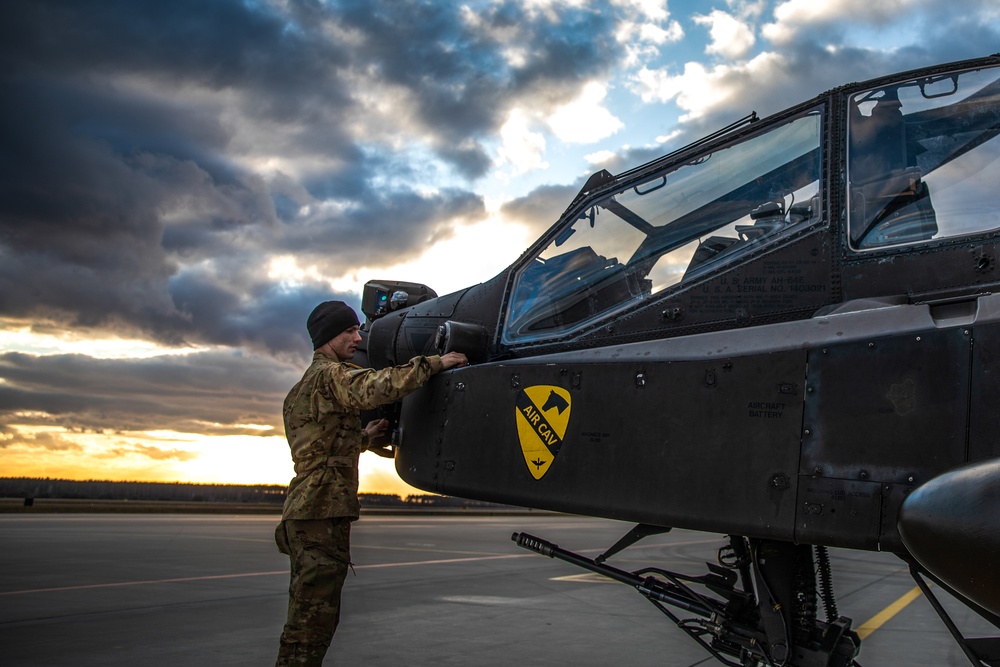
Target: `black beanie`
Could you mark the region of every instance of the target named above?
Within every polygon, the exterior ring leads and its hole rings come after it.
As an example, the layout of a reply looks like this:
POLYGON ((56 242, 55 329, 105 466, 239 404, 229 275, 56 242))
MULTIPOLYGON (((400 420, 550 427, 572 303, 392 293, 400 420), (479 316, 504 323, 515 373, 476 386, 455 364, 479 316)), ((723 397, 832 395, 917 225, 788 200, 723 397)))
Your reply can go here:
POLYGON ((352 327, 360 324, 358 317, 353 309, 341 301, 327 301, 318 305, 309 316, 307 322, 307 329, 311 338, 314 350, 319 348, 341 333, 352 327))

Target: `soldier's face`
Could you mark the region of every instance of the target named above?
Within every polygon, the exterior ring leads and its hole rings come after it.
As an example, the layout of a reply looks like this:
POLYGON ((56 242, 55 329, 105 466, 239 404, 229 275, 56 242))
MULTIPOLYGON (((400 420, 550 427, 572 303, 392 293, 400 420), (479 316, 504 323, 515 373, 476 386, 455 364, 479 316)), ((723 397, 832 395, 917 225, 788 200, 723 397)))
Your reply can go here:
POLYGON ((332 339, 327 344, 331 352, 336 355, 340 361, 345 361, 349 360, 353 357, 359 343, 362 339, 360 335, 358 326, 353 326, 332 339))

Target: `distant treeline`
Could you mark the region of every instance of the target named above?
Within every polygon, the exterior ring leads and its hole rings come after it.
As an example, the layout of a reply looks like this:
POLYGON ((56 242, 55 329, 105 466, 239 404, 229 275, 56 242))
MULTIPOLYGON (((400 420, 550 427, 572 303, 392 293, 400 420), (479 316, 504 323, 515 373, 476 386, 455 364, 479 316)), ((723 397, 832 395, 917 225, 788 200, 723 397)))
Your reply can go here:
MULTIPOLYGON (((88 480, 83 481, 43 478, 0 478, 0 498, 55 499, 210 502, 255 503, 272 503, 279 505, 284 501, 286 490, 284 485, 214 485, 206 484, 88 480)), ((438 495, 413 495, 403 498, 394 494, 359 493, 362 506, 381 508, 503 508, 510 506, 438 495)))
POLYGON ((281 504, 284 500, 286 487, 279 485, 212 485, 204 484, 89 480, 82 481, 42 478, 0 478, 0 497, 13 498, 162 501, 213 502, 270 503, 281 504))

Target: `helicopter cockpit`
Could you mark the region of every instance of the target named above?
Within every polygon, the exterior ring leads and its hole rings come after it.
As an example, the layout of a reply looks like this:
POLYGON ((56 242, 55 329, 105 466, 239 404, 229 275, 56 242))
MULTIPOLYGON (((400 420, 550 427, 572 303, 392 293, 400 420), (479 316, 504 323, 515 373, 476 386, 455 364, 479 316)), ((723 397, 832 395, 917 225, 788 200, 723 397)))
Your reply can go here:
POLYGON ((820 215, 822 115, 817 108, 734 144, 668 168, 639 183, 631 182, 583 210, 577 218, 552 231, 551 241, 519 270, 514 282, 503 335, 505 343, 517 343, 570 334, 603 317, 743 257, 747 253, 820 215))
POLYGON ((997 225, 996 169, 1000 158, 1000 146, 994 139, 1000 131, 1000 70, 990 68, 916 79, 854 94, 849 103, 849 166, 850 246, 861 251, 916 243, 996 229, 997 225))

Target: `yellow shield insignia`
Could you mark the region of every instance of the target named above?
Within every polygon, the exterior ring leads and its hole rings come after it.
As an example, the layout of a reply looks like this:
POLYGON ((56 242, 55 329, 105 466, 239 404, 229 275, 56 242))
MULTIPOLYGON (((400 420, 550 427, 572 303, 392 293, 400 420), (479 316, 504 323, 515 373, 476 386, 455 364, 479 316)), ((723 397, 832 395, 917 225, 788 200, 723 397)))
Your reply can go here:
POLYGON ((571 399, 569 391, 560 387, 545 385, 538 385, 525 388, 519 392, 516 399, 515 412, 520 444, 528 469, 536 480, 544 476, 560 450, 570 417, 571 399))

